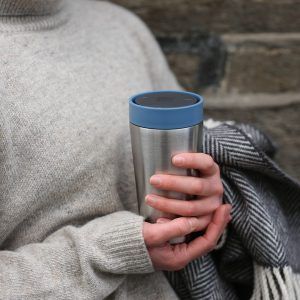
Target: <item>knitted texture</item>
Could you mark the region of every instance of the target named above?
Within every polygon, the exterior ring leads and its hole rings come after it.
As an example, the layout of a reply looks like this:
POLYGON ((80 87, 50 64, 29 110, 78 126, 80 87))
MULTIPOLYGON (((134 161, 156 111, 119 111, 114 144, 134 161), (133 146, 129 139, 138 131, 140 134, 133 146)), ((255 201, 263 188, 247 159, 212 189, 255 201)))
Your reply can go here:
POLYGON ((225 191, 224 196, 224 202, 232 204, 232 220, 227 231, 226 242, 220 250, 207 255, 192 262, 180 271, 167 273, 168 277, 174 288, 182 299, 220 299, 233 300, 237 299, 270 300, 274 299, 291 300, 298 300, 300 296, 300 237, 299 233, 300 223, 300 184, 291 178, 281 170, 267 154, 272 155, 276 152, 270 139, 257 129, 246 124, 231 124, 221 123, 213 128, 205 129, 204 140, 204 151, 211 155, 221 167, 222 179, 225 191))
POLYGON ((42 0, 16 0, 12 1, 0 1, 0 16, 35 16, 39 15, 43 16, 52 14, 58 12, 62 8, 63 0, 50 0, 46 1, 42 0))
POLYGON ((45 0, 20 1, 0 0, 0 214, 0 299, 10 300, 43 299, 139 299, 176 299, 176 295, 161 271, 155 273, 142 236, 143 218, 138 215, 129 131, 128 108, 128 97, 144 90, 169 89, 179 89, 178 85, 152 35, 141 21, 131 13, 115 5, 105 2, 83 0, 61 1, 45 0))

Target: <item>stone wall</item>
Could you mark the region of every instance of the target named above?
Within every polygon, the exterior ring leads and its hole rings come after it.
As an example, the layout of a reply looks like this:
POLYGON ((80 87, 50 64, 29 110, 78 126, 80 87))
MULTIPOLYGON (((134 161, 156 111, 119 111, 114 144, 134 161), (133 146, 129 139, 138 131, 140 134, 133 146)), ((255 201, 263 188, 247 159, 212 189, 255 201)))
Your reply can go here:
POLYGON ((279 150, 276 158, 279 164, 292 175, 300 179, 300 43, 300 0, 154 0, 150 1, 142 0, 114 0, 114 2, 130 9, 140 16, 150 26, 166 55, 170 65, 182 85, 188 90, 197 92, 205 96, 206 104, 206 115, 217 119, 243 121, 253 124, 267 132, 275 141, 278 145, 279 150))

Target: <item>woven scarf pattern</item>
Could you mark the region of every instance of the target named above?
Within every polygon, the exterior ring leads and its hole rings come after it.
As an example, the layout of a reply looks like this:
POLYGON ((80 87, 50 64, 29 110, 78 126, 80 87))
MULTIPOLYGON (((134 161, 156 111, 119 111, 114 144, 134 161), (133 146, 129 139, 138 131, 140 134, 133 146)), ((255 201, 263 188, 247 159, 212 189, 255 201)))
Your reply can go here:
POLYGON ((295 300, 300 299, 300 184, 280 169, 272 159, 276 151, 274 144, 264 133, 249 125, 224 122, 210 129, 204 128, 204 152, 209 153, 220 166, 224 188, 224 202, 232 204, 232 220, 227 230, 226 240, 222 248, 204 256, 190 263, 182 270, 174 272, 166 272, 167 277, 181 299, 222 299, 231 300, 240 299, 269 300, 273 299, 288 300, 295 300))

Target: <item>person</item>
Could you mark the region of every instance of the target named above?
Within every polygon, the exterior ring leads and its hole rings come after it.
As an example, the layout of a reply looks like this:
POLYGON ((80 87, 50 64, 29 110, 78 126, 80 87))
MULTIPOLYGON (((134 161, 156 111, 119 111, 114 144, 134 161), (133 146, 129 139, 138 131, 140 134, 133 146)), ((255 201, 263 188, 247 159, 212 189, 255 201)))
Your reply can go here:
POLYGON ((208 154, 200 153, 175 155, 172 162, 179 167, 199 169, 202 175, 198 178, 163 175, 151 177, 151 183, 158 188, 198 195, 198 200, 189 203, 147 195, 148 204, 156 208, 180 216, 173 220, 160 219, 156 224, 147 223, 138 213, 129 135, 127 99, 133 94, 146 90, 181 89, 154 38, 147 28, 136 16, 122 8, 108 2, 75 0, 0 0, 0 134, 0 291, 0 299, 176 299, 176 295, 161 270, 178 270, 194 259, 205 254, 213 249, 230 219, 230 205, 221 204, 223 189, 218 166, 208 154), (205 229, 205 234, 190 242, 171 246, 168 242, 171 238, 183 235, 205 229))

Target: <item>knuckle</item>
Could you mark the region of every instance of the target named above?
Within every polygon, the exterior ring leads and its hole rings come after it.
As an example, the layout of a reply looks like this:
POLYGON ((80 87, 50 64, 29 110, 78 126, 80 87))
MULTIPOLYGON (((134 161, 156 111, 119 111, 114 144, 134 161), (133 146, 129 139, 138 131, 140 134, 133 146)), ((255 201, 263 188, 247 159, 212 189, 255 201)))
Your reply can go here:
POLYGON ((216 163, 215 162, 215 167, 217 175, 220 175, 221 171, 220 173, 220 168, 218 164, 216 163))
POLYGON ((168 208, 168 204, 170 204, 166 201, 164 201, 165 199, 158 198, 155 202, 156 209, 160 210, 164 210, 164 209, 168 208))
POLYGON ((157 241, 157 237, 154 231, 149 231, 148 234, 147 240, 152 243, 155 243, 157 241))
POLYGON ((213 208, 216 209, 222 204, 222 198, 220 197, 214 197, 211 201, 213 208))
POLYGON ((187 159, 188 164, 191 166, 197 166, 199 159, 198 154, 200 153, 192 153, 190 157, 188 158, 187 159))
POLYGON ((201 195, 203 187, 203 184, 201 180, 197 179, 195 179, 193 183, 191 188, 193 193, 197 195, 201 195))
POLYGON ((207 155, 205 159, 206 163, 205 161, 205 168, 208 169, 212 169, 210 168, 214 167, 215 162, 214 161, 212 157, 208 155, 207 155))
POLYGON ((172 187, 176 186, 176 180, 174 176, 168 176, 166 182, 166 186, 168 187, 172 187))
POLYGON ((197 208, 195 203, 191 201, 192 202, 188 202, 185 209, 186 215, 190 216, 195 215, 196 208, 197 208))
POLYGON ((180 222, 178 222, 177 231, 178 229, 178 234, 180 235, 184 235, 191 231, 191 225, 187 219, 185 218, 181 218, 180 222))
POLYGON ((221 182, 219 182, 219 183, 215 185, 215 193, 218 195, 223 195, 224 191, 224 188, 221 182))

